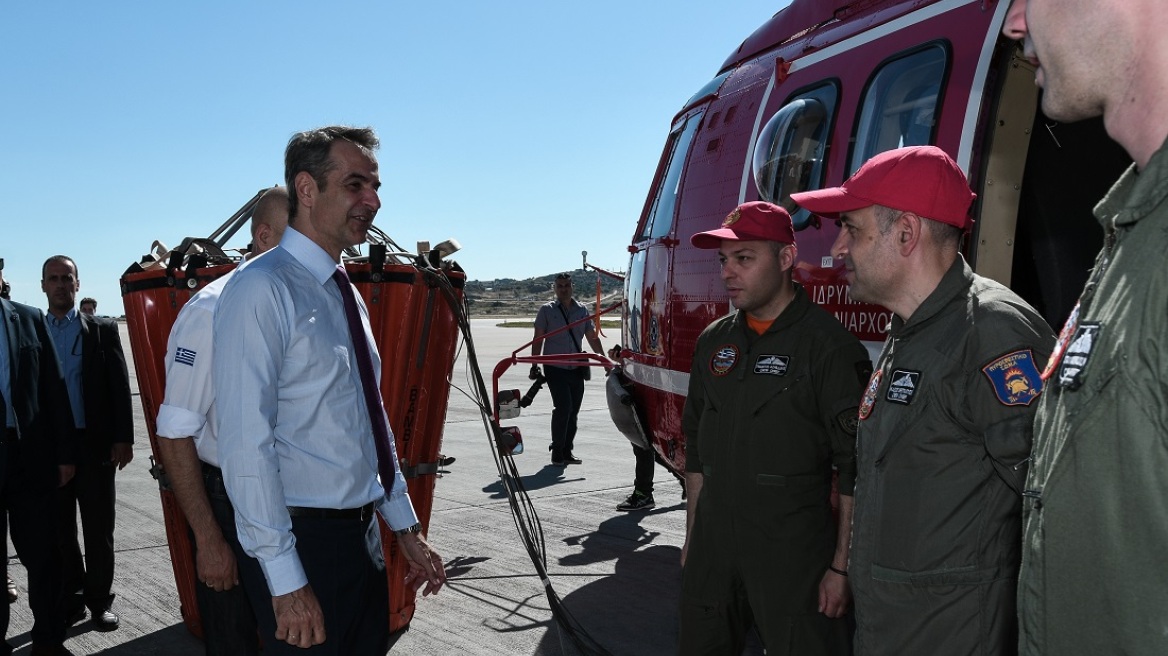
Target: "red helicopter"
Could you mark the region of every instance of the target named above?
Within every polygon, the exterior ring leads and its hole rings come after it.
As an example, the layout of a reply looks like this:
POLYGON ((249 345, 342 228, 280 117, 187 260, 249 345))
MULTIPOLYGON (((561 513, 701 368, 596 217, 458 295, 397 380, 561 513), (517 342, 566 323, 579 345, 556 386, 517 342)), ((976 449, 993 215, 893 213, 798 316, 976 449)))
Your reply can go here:
POLYGON ((893 315, 884 308, 851 301, 842 263, 829 252, 839 228, 795 206, 790 193, 840 184, 865 161, 879 152, 903 146, 932 144, 946 150, 965 171, 978 197, 974 208, 975 227, 962 250, 975 271, 1011 286, 1055 326, 1062 325, 1102 243, 1102 233, 1090 210, 1131 159, 1106 136, 1100 121, 1063 126, 1041 114, 1033 67, 1021 58, 1017 44, 999 36, 1010 0, 795 0, 743 41, 710 81, 685 102, 674 118, 644 206, 630 242, 620 361, 632 391, 623 399, 610 393, 609 404, 619 428, 633 443, 649 442, 665 465, 677 475, 685 470, 685 439, 680 426, 693 351, 701 329, 730 310, 715 257, 690 245, 690 235, 717 227, 730 210, 742 202, 766 199, 792 212, 799 250, 795 281, 875 352, 893 315))

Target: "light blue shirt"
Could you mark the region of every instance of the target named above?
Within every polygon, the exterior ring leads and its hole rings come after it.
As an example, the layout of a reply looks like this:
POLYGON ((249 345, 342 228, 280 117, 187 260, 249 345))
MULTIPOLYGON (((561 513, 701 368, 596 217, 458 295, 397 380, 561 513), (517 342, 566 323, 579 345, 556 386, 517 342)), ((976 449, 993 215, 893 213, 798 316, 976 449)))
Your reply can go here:
MULTIPOLYGON (((6 411, 5 421, 7 429, 16 427, 14 407, 12 403, 11 382, 12 374, 11 369, 12 365, 10 359, 8 329, 6 325, 0 325, 0 391, 3 395, 6 411)), ((0 319, 7 319, 6 324, 15 319, 15 315, 10 313, 1 313, 0 319)))
MULTIPOLYGON (((388 496, 378 479, 377 455, 340 291, 330 277, 339 264, 313 242, 289 226, 279 246, 238 272, 227 284, 213 316, 212 374, 216 387, 218 453, 226 487, 235 507, 239 538, 244 551, 259 560, 273 596, 290 593, 309 583, 297 554, 287 507, 357 508, 373 501, 392 529, 402 529, 417 523, 391 437, 395 476, 388 496)), ((382 369, 363 300, 356 296, 378 381, 382 369)))
POLYGON ((82 384, 82 347, 81 322, 78 310, 75 306, 62 318, 58 319, 50 313, 46 313, 48 329, 54 344, 62 369, 76 428, 86 428, 82 384))

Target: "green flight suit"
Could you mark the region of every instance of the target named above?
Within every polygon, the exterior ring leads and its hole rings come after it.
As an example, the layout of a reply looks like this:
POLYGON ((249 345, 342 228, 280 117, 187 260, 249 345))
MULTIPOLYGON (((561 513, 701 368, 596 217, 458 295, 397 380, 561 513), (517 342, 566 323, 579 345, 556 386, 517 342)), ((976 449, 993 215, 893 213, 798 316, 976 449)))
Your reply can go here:
POLYGON ((682 425, 687 439, 687 471, 704 475, 683 576, 680 649, 681 654, 740 654, 745 634, 753 620, 770 655, 812 656, 830 653, 831 640, 849 650, 845 619, 830 619, 817 611, 818 586, 834 555, 837 529, 829 506, 833 463, 839 470, 839 492, 851 496, 855 480, 854 449, 856 407, 871 364, 866 349, 833 317, 811 301, 797 284, 794 299, 762 336, 750 329, 741 311, 711 323, 697 341, 682 425))
POLYGON ((1042 388, 1040 373, 1055 339, 1051 330, 1033 309, 1003 285, 974 274, 959 256, 935 289, 905 322, 895 316, 876 368, 860 403, 856 499, 849 570, 856 608, 856 655, 944 656, 1013 654, 1017 643, 1015 590, 1020 559, 1021 496, 1031 444, 1033 411, 1042 388))
POLYGON ((1134 167, 1123 175, 1094 212, 1109 236, 1077 309, 1063 330, 1036 419, 1034 459, 1027 484, 1023 560, 1019 589, 1021 652, 1028 655, 1111 654, 1168 655, 1168 438, 1168 181, 1168 144, 1164 144, 1138 173, 1134 167))

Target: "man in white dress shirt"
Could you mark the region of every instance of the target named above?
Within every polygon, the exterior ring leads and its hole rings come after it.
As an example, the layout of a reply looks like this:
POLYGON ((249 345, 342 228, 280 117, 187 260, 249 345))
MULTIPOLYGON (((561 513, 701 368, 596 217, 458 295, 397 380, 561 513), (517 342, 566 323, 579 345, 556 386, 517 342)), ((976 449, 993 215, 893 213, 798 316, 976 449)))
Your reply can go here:
MULTIPOLYGON (((384 407, 368 408, 360 373, 361 363, 345 311, 342 287, 334 279, 344 248, 362 243, 380 205, 378 168, 373 153, 379 142, 371 129, 332 126, 298 133, 289 142, 285 157, 285 178, 290 196, 290 224, 278 248, 241 270, 227 285, 214 318, 213 373, 217 388, 219 452, 227 491, 235 506, 238 532, 243 550, 259 561, 271 595, 276 627, 263 627, 266 654, 300 653, 296 646, 324 654, 384 654, 388 647, 388 591, 365 534, 377 535, 374 510, 388 522, 411 566, 404 585, 425 586, 424 595, 438 591, 446 580, 440 557, 423 540, 390 437, 387 449, 392 480, 378 481, 379 460, 371 417, 386 422, 384 407)), ((380 377, 380 363, 363 302, 356 301, 375 376, 380 377)))

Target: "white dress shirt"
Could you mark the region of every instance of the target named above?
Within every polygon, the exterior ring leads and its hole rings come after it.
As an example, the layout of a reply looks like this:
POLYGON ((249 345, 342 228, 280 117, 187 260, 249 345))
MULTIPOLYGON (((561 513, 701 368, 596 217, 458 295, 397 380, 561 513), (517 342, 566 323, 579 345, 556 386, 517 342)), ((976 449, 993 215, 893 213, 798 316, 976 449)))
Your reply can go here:
MULTIPOLYGON (((219 454, 225 485, 234 505, 240 542, 245 552, 259 560, 273 596, 287 594, 308 584, 296 549, 287 506, 346 509, 373 502, 392 529, 402 529, 417 523, 390 434, 395 476, 388 497, 379 481, 376 450, 340 292, 331 277, 339 263, 313 242, 289 226, 279 246, 235 274, 223 292, 213 322, 213 376, 215 380, 219 454)), ((356 296, 378 381, 382 364, 372 335, 364 302, 356 296)))
POLYGON ((216 434, 215 388, 212 381, 212 328, 213 316, 224 287, 239 269, 235 269, 204 287, 183 306, 170 332, 165 359, 166 375, 165 397, 156 421, 156 433, 160 438, 174 439, 193 437, 198 456, 202 461, 219 467, 216 434))

